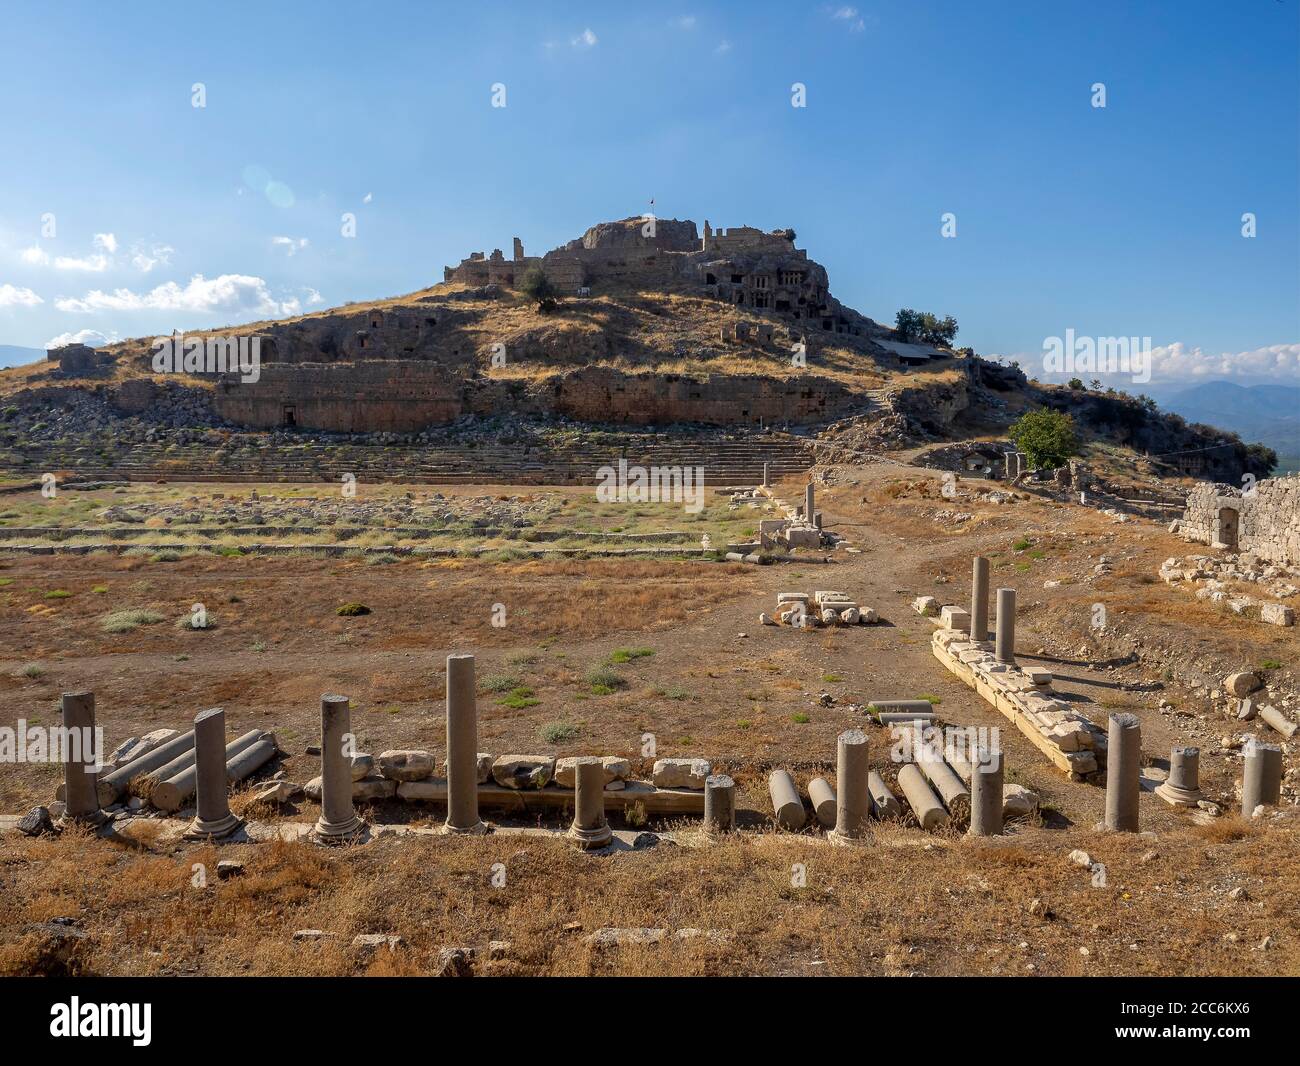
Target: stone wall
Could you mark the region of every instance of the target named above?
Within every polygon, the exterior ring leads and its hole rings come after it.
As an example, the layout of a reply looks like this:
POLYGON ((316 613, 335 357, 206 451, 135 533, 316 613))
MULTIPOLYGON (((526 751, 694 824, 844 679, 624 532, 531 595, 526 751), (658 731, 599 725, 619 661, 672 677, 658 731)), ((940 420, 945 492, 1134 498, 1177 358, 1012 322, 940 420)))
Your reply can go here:
POLYGON ((1204 484, 1196 486, 1189 494, 1186 509, 1178 530, 1186 539, 1241 552, 1249 552, 1268 562, 1289 566, 1300 566, 1300 474, 1288 477, 1260 480, 1245 494, 1240 490, 1224 484, 1204 484))

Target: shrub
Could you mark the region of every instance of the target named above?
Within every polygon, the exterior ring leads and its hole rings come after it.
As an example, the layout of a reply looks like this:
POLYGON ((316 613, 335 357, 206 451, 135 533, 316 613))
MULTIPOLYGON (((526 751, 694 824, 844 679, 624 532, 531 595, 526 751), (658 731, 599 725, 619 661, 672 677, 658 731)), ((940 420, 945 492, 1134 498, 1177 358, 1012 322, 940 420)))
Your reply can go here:
POLYGON ((59 599, 68 598, 73 595, 70 591, 62 589, 56 589, 45 593, 45 599, 59 599))
POLYGON ((527 270, 519 284, 519 290, 526 296, 536 301, 538 310, 543 313, 550 313, 558 308, 557 296, 558 292, 540 267, 535 266, 527 270))
POLYGON ((483 691, 494 693, 506 692, 520 686, 521 682, 519 678, 512 675, 486 675, 480 684, 483 691))
POLYGON ((534 697, 532 689, 526 686, 519 686, 511 690, 501 699, 497 701, 498 704, 513 709, 522 709, 537 705, 541 701, 534 697))
POLYGON ((38 664, 28 664, 22 668, 22 675, 30 679, 38 679, 45 675, 45 669, 38 664))
POLYGON ((353 617, 367 615, 371 614, 371 609, 367 606, 363 604, 355 602, 350 602, 339 606, 336 610, 336 615, 343 617, 353 617))
POLYGON ((621 648, 615 650, 610 656, 608 661, 612 664, 619 664, 626 663, 634 659, 653 656, 655 654, 653 650, 648 648, 621 648))
POLYGON ((606 695, 615 690, 627 687, 627 681, 614 670, 601 666, 593 666, 584 674, 584 679, 596 694, 606 695))
POLYGON ((132 631, 142 625, 148 625, 155 624, 164 620, 164 616, 156 611, 145 609, 127 609, 106 614, 101 621, 101 627, 104 632, 111 633, 123 633, 132 631))
POLYGON ((581 729, 576 723, 555 721, 543 724, 539 730, 539 735, 542 740, 551 744, 556 744, 576 739, 581 733, 581 729))

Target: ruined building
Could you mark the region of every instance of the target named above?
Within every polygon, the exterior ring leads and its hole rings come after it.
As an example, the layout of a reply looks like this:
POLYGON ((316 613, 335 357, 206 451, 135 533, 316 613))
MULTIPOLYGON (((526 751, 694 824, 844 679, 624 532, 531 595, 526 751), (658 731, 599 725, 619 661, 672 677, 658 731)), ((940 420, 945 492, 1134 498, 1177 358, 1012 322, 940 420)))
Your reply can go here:
POLYGON ((1300 566, 1300 475, 1281 478, 1264 479, 1243 490, 1224 484, 1205 483, 1198 485, 1190 492, 1179 532, 1189 540, 1237 552, 1251 552, 1263 561, 1288 566, 1300 566))

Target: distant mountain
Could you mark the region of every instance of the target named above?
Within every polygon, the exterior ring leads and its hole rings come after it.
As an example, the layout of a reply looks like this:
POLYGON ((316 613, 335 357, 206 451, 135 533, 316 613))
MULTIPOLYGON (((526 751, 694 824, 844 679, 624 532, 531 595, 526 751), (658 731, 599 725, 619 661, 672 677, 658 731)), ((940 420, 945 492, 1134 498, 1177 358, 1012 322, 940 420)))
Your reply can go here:
POLYGON ((1176 413, 1193 422, 1200 422, 1237 433, 1248 443, 1260 442, 1275 450, 1280 457, 1300 458, 1300 386, 1268 385, 1244 386, 1226 381, 1212 381, 1158 397, 1162 409, 1176 413))
POLYGON ((0 368, 24 365, 43 360, 47 357, 44 349, 31 348, 9 345, 0 345, 0 368))

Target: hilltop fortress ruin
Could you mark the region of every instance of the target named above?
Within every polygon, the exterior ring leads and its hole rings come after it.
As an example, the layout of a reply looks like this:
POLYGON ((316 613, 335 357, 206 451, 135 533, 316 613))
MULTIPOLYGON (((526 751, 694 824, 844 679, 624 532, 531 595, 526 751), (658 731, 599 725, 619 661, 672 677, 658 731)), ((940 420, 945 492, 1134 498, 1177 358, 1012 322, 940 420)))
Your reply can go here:
POLYGON ((825 422, 862 406, 850 384, 795 370, 791 348, 831 340, 900 367, 899 357, 869 340, 889 332, 831 296, 826 270, 796 247, 790 230, 767 233, 748 227, 714 231, 706 221, 701 238, 693 221, 632 218, 592 226, 583 236, 539 257, 525 255, 521 239, 514 238, 513 255, 475 253, 444 271, 444 288, 402 302, 355 311, 346 308, 261 329, 263 372, 255 385, 224 377, 217 384, 215 408, 228 421, 259 428, 294 426, 335 431, 411 431, 471 414, 563 415, 583 420, 648 424, 695 422, 722 425, 825 422), (710 313, 723 319, 673 342, 673 358, 699 362, 699 372, 652 373, 657 353, 647 353, 644 324, 601 303, 601 297, 634 293, 680 294, 722 304, 710 313), (566 299, 561 314, 505 315, 520 302, 516 291, 527 271, 536 266, 566 299), (772 374, 711 375, 708 360, 724 354, 744 354, 772 364, 772 374), (545 371, 531 374, 493 372, 503 368, 545 371))

